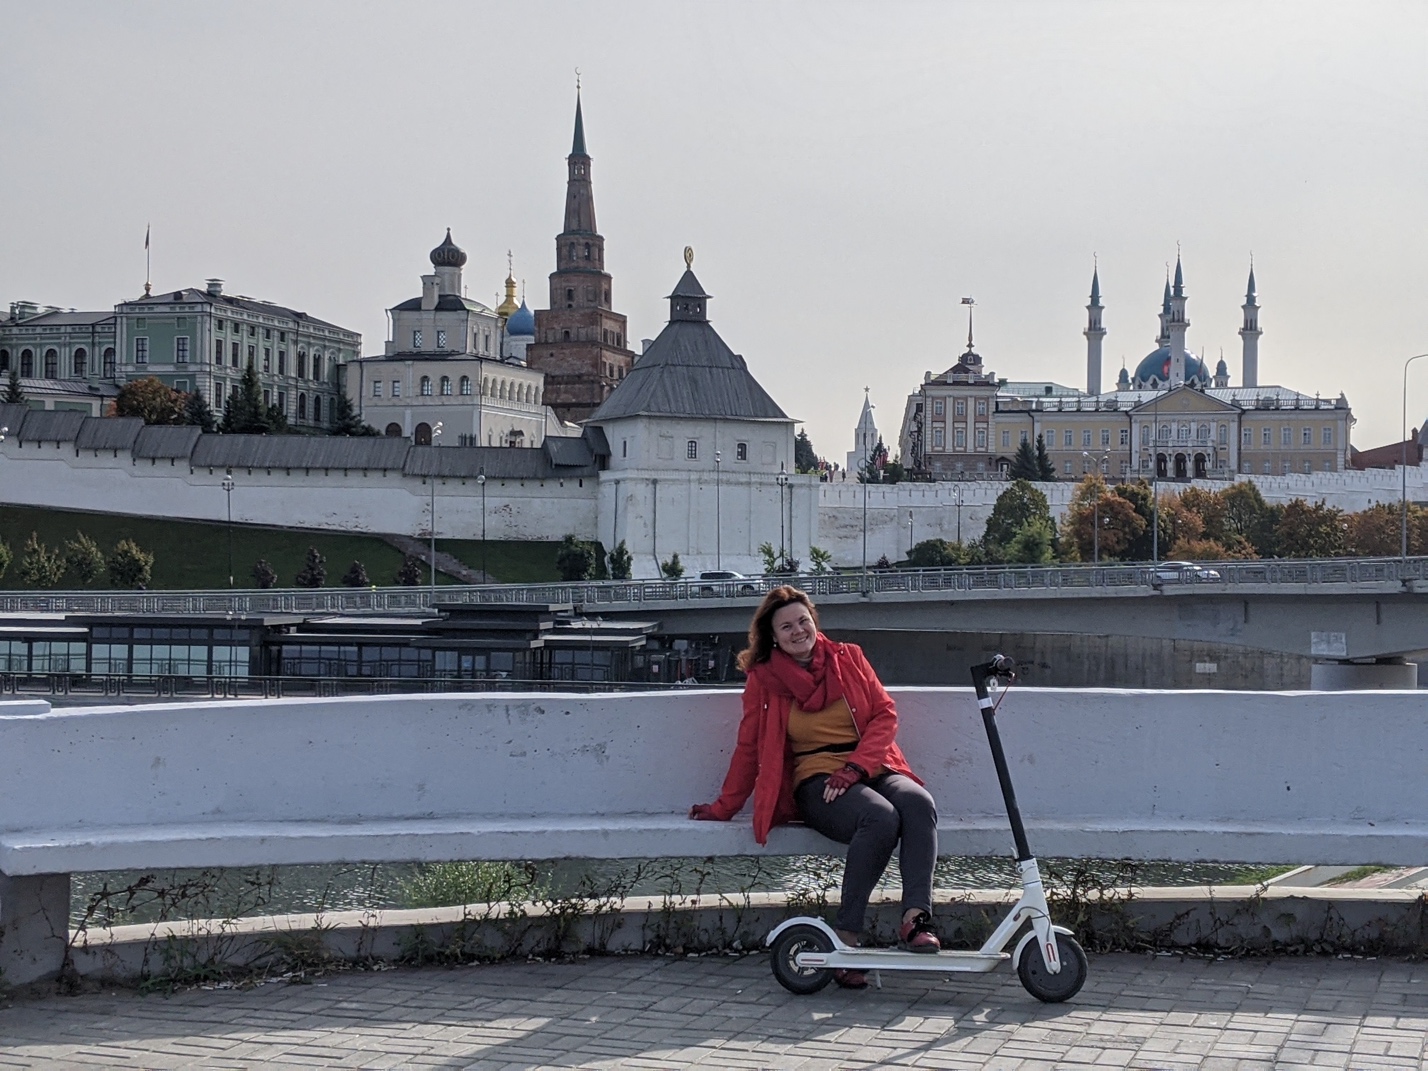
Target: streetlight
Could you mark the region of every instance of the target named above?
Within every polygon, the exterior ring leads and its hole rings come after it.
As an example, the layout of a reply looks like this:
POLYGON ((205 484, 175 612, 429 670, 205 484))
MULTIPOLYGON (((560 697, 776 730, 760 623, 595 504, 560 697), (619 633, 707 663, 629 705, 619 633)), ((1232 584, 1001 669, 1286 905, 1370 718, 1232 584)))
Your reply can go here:
POLYGON ((716 479, 716 570, 722 570, 722 563, 721 540, 722 535, 720 475, 722 460, 721 451, 716 449, 714 456, 716 479))
MULTIPOLYGON (((236 483, 229 472, 224 476, 221 484, 226 493, 227 505, 227 538, 228 548, 229 582, 230 590, 234 587, 233 545, 232 538, 232 522, 231 495, 236 483)), ((4 431, 0 431, 1 437, 4 431)))
POLYGON ((1401 458, 1400 466, 1401 478, 1401 557, 1406 563, 1408 544, 1406 482, 1407 441, 1406 400, 1408 369, 1412 362, 1428 356, 1428 352, 1408 358, 1404 365, 1402 401, 1401 458))
POLYGON ((908 512, 909 534, 909 558, 911 557, 914 548, 913 529, 913 512, 910 508, 908 512))
POLYGON ((775 477, 779 490, 780 540, 778 570, 782 573, 786 561, 785 544, 785 533, 783 503, 784 490, 788 483, 789 479, 784 463, 780 462, 780 473, 775 477))
POLYGON ((957 542, 960 548, 962 542, 961 537, 961 519, 963 500, 963 487, 960 483, 955 486, 954 491, 957 514, 957 524, 956 528, 957 542))
MULTIPOLYGON (((1093 564, 1099 564, 1099 499, 1099 493, 1093 503, 1093 564)), ((1083 451, 1083 459, 1096 461, 1097 466, 1096 471, 1099 476, 1109 456, 1109 452, 1099 454, 1083 451)))
POLYGON ((860 467, 859 478, 862 483, 863 489, 862 534, 862 585, 865 593, 867 589, 867 577, 868 561, 867 545, 868 523, 868 473, 860 467))
MULTIPOLYGON (((436 516, 435 512, 436 494, 436 460, 433 455, 430 479, 431 500, 430 517, 431 526, 430 539, 430 573, 431 603, 433 608, 436 596, 436 516)), ((443 422, 437 421, 432 428, 430 445, 435 448, 443 430, 443 422)))
POLYGON ((481 546, 482 573, 483 583, 489 583, 490 579, 487 570, 486 537, 486 476, 484 472, 484 466, 478 471, 477 482, 481 490, 482 509, 481 546))

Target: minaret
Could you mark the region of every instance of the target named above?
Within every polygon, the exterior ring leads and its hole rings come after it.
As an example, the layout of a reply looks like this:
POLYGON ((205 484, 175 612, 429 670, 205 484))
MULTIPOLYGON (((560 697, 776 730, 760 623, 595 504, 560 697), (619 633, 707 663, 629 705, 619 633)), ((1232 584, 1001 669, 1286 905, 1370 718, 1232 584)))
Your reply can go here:
POLYGON ((588 418, 631 369, 635 355, 629 350, 626 317, 612 310, 612 280, 604 265, 604 238, 597 232, 591 175, 591 158, 587 151, 580 97, 578 91, 572 150, 567 158, 568 176, 563 230, 557 237, 557 264, 549 279, 549 306, 535 312, 535 341, 527 351, 528 364, 546 373, 545 399, 562 419, 574 422, 588 418))
POLYGON ((1168 264, 1165 283, 1162 308, 1159 314, 1160 329, 1156 339, 1156 346, 1161 347, 1167 346, 1169 341, 1168 324, 1171 312, 1171 291, 1168 264))
POLYGON ((1243 325, 1239 332, 1243 344, 1242 357, 1242 385, 1248 387, 1258 387, 1258 341, 1262 333, 1258 326, 1258 310, 1254 270, 1251 262, 1248 279, 1246 300, 1243 306, 1243 325))
POLYGON ((1087 340, 1087 393, 1092 396, 1101 394, 1102 370, 1102 342, 1106 333, 1102 325, 1102 309, 1097 267, 1093 267, 1093 276, 1089 303, 1086 307, 1088 314, 1088 325, 1083 333, 1087 340))
POLYGON ((1166 324, 1170 354, 1170 376, 1169 385, 1173 388, 1184 384, 1186 363, 1185 336, 1189 324, 1185 312, 1186 299, 1180 257, 1178 253, 1169 303, 1169 312, 1166 324))

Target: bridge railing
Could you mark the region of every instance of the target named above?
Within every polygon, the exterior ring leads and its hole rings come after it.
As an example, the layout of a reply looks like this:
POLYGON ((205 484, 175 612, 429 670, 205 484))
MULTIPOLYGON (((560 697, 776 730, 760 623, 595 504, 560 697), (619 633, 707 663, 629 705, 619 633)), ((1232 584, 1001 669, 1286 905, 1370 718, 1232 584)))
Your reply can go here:
MULTIPOLYGON (((1243 585, 1332 585, 1421 581, 1428 577, 1428 557, 1199 562, 1183 570, 1167 562, 1151 563, 962 566, 744 578, 733 580, 632 580, 493 585, 443 585, 436 587, 436 603, 476 605, 573 604, 591 611, 675 603, 757 598, 779 584, 793 583, 814 596, 950 592, 1033 591, 1181 588, 1229 589, 1243 585)), ((432 589, 428 587, 345 588, 138 592, 116 591, 0 592, 0 613, 189 614, 312 614, 354 612, 419 612, 432 607, 432 589)))

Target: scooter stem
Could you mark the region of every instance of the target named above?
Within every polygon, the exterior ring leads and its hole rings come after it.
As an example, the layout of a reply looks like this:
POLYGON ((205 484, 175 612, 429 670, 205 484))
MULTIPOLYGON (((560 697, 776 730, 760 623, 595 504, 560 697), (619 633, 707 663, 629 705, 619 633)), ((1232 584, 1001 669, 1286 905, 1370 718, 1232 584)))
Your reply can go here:
POLYGON ((1010 661, 999 654, 991 662, 972 667, 973 683, 1014 839, 1017 863, 1022 863, 1032 858, 999 732, 995 720, 994 704, 989 695, 986 684, 988 678, 1013 675, 1010 661))

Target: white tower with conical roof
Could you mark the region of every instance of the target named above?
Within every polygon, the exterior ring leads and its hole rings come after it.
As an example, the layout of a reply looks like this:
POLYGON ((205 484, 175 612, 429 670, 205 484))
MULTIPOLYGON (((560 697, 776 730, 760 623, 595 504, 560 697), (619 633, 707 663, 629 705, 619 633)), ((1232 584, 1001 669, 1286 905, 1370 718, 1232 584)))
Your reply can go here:
POLYGON ((1088 313, 1088 325, 1083 333, 1087 340, 1087 393, 1094 396, 1101 394, 1102 374, 1102 343, 1106 333, 1102 323, 1102 309, 1098 275, 1098 267, 1094 267, 1089 303, 1086 308, 1088 313))
POLYGON ((1165 323, 1165 330, 1168 337, 1170 368, 1169 385, 1173 388, 1184 384, 1186 380, 1186 360, 1185 337, 1189 322, 1185 313, 1186 298, 1180 257, 1178 253, 1169 302, 1169 311, 1165 323))
POLYGON ((1257 303, 1256 285, 1253 267, 1251 262, 1248 279, 1246 300, 1243 306, 1243 323, 1239 333, 1242 340, 1242 385, 1246 387, 1258 387, 1258 341, 1262 333, 1258 326, 1258 315, 1259 307, 1257 303))
POLYGON ((865 388, 865 400, 855 431, 854 449, 847 454, 847 471, 858 473, 872 456, 879 440, 879 434, 875 422, 869 395, 870 388, 865 388))

